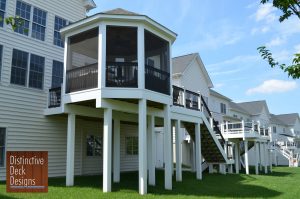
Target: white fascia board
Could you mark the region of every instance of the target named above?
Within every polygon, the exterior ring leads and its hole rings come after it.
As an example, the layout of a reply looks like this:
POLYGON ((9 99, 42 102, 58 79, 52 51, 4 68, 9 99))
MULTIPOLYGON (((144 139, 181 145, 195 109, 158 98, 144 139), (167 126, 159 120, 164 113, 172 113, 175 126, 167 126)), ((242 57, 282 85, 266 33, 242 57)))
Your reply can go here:
POLYGON ((144 23, 146 26, 159 30, 165 34, 173 44, 177 36, 176 33, 175 33, 148 17, 143 15, 138 16, 122 15, 115 15, 101 14, 97 14, 92 16, 85 19, 80 20, 72 24, 61 29, 61 34, 63 35, 86 26, 86 24, 95 23, 99 21, 119 21, 122 26, 122 22, 135 21, 144 23))

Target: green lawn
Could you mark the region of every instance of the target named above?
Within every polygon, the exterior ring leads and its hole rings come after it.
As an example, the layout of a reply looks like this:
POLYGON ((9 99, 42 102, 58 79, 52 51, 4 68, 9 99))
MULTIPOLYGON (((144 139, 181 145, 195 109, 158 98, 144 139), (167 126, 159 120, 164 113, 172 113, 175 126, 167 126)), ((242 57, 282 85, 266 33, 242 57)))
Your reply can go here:
MULTIPOLYGON (((142 198, 225 198, 223 197, 232 198, 299 198, 300 194, 300 168, 278 167, 274 169, 272 174, 266 175, 243 175, 229 174, 225 175, 217 174, 205 174, 202 181, 195 180, 195 174, 187 172, 183 172, 183 182, 177 182, 173 181, 173 191, 168 191, 164 190, 164 178, 162 170, 157 172, 157 186, 154 187, 148 186, 148 192, 150 193, 142 198)), ((113 192, 104 194, 102 191, 102 176, 75 177, 75 187, 65 187, 65 178, 49 178, 49 193, 39 193, 6 193, 5 187, 5 183, 0 183, 0 198, 73 198, 119 198, 127 198, 131 199, 140 197, 138 194, 138 172, 126 173, 121 175, 121 184, 113 184, 113 192)))

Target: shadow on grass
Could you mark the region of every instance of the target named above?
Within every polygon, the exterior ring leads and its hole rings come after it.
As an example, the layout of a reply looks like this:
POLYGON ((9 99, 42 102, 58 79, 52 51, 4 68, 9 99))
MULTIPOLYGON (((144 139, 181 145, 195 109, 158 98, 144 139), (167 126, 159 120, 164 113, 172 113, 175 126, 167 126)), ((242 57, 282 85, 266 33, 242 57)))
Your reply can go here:
MULTIPOLYGON (((252 197, 268 198, 281 195, 282 193, 262 186, 245 184, 246 182, 258 180, 256 178, 251 176, 230 174, 225 175, 217 174, 204 174, 203 180, 195 180, 195 173, 187 172, 183 173, 183 182, 177 182, 173 179, 173 191, 168 191, 164 189, 164 172, 159 170, 156 176, 156 186, 148 186, 148 193, 154 195, 178 196, 179 195, 184 196, 229 197, 247 198, 252 197)), ((138 172, 121 173, 121 183, 113 183, 112 190, 113 192, 117 192, 121 191, 125 193, 138 193, 138 172)), ((75 187, 82 188, 91 188, 101 192, 102 188, 102 176, 98 175, 96 176, 83 176, 75 177, 75 187)), ((49 181, 49 186, 58 187, 65 187, 65 178, 51 178, 49 181)), ((279 176, 285 173, 275 172, 272 175, 279 176)))

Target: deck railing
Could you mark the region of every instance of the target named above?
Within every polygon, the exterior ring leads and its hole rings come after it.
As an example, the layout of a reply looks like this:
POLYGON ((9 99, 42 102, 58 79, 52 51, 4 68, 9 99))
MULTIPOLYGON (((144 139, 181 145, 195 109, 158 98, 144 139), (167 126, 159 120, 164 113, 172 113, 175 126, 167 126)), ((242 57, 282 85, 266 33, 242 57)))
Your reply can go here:
POLYGON ((199 99, 200 95, 197 93, 187 90, 186 91, 185 98, 185 102, 186 108, 196 110, 200 110, 199 103, 199 99))
POLYGON ((148 65, 145 65, 145 88, 150 90, 162 93, 168 95, 170 95, 170 73, 156 68, 148 65))
POLYGON ((133 88, 137 88, 138 86, 138 63, 134 62, 107 62, 106 67, 106 87, 114 87, 133 88))
POLYGON ((66 76, 66 93, 69 93, 88 89, 97 88, 98 86, 98 64, 93 64, 85 66, 76 68, 67 71, 66 76))
POLYGON ((60 107, 61 103, 61 87, 56 87, 58 88, 53 88, 49 89, 49 99, 48 108, 51 108, 60 107))
POLYGON ((264 127, 260 127, 260 123, 255 121, 249 122, 239 121, 241 122, 226 122, 221 124, 221 129, 222 133, 227 134, 243 134, 252 133, 257 135, 258 136, 268 137, 269 135, 269 129, 264 127))
POLYGON ((173 105, 178 106, 184 107, 185 106, 184 103, 184 96, 185 92, 183 88, 178 87, 174 85, 173 86, 173 105))

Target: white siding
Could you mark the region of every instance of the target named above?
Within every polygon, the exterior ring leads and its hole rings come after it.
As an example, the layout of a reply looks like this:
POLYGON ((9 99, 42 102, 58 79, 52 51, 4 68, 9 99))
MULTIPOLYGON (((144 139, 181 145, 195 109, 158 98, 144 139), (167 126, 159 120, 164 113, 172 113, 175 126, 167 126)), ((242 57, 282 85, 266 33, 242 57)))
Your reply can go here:
MULTIPOLYGON (((99 135, 103 139, 103 122, 98 122, 100 123, 94 122, 85 121, 80 124, 81 128, 77 130, 82 132, 82 142, 81 144, 83 148, 82 153, 82 174, 97 174, 102 173, 103 165, 103 158, 100 156, 90 157, 86 156, 86 135, 99 135)), ((121 142, 120 149, 120 171, 133 171, 138 170, 138 155, 126 155, 125 136, 138 136, 138 129, 137 125, 121 124, 120 141, 121 142)))
POLYGON ((185 89, 190 90, 194 92, 200 92, 202 96, 203 95, 207 97, 209 97, 209 90, 207 82, 203 73, 200 67, 198 62, 195 59, 188 68, 187 68, 182 77, 182 81, 181 82, 185 89))
MULTIPOLYGON (((10 27, 5 25, 4 28, 0 28, 0 45, 3 45, 3 61, 0 85, 0 127, 7 127, 6 146, 6 150, 19 151, 26 151, 30 150, 41 151, 49 151, 49 176, 61 176, 65 175, 66 165, 66 137, 67 121, 66 116, 57 116, 47 117, 42 114, 47 105, 47 97, 48 89, 51 85, 52 65, 52 60, 63 61, 63 48, 53 45, 54 22, 55 15, 65 18, 66 20, 74 22, 85 17, 85 11, 82 0, 67 0, 63 1, 59 0, 46 1, 42 0, 23 0, 27 3, 37 7, 46 11, 47 15, 45 41, 36 40, 31 37, 31 29, 28 36, 13 32, 10 27), (44 83, 43 90, 32 89, 20 86, 10 85, 12 53, 14 48, 45 57, 44 83)), ((80 174, 81 166, 81 135, 76 132, 75 171, 76 175, 80 174)), ((8 0, 6 7, 6 16, 15 16, 16 4, 16 0, 8 0)), ((0 168, 0 179, 4 179, 5 175, 5 167, 0 168)))

